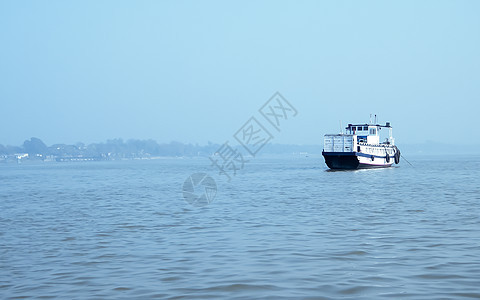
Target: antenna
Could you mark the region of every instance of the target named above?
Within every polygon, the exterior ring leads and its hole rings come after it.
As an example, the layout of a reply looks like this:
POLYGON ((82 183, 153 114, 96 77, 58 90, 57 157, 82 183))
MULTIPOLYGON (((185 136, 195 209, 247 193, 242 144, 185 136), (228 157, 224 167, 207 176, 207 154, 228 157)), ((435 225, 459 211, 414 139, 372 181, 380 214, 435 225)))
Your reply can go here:
POLYGON ((339 120, 340 126, 340 133, 343 134, 343 129, 342 122, 343 121, 339 120))
POLYGON ((377 124, 377 115, 375 113, 375 124, 377 124))
POLYGON ((370 122, 369 122, 371 125, 372 121, 372 114, 370 114, 370 122))

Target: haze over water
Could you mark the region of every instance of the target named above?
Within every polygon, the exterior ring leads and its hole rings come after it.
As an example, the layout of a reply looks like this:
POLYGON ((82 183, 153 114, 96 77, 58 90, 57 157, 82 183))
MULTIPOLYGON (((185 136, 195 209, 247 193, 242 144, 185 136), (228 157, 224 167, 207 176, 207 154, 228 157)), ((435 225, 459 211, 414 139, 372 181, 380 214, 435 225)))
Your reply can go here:
POLYGON ((370 114, 378 114, 380 124, 391 121, 398 143, 413 144, 428 141, 479 146, 480 135, 477 129, 480 89, 480 33, 480 2, 476 1, 311 1, 140 1, 0 1, 0 103, 4 113, 0 119, 0 145, 19 145, 31 137, 41 138, 47 145, 102 142, 113 138, 153 139, 161 143, 175 141, 205 145, 209 141, 221 144, 237 130, 277 90, 299 110, 299 117, 274 138, 276 144, 321 144, 323 134, 340 132, 339 120, 344 124, 368 122, 370 114))
POLYGON ((20 298, 173 298, 181 296, 191 299, 279 298, 352 299, 390 298, 415 299, 462 298, 479 297, 480 254, 480 157, 426 156, 410 157, 414 169, 403 161, 399 166, 387 169, 331 172, 326 169, 321 157, 296 157, 254 159, 230 183, 217 178, 218 192, 214 202, 204 207, 193 207, 182 199, 182 183, 193 172, 206 172, 216 177, 208 159, 178 159, 68 163, 0 164, 0 295, 7 299, 20 298))

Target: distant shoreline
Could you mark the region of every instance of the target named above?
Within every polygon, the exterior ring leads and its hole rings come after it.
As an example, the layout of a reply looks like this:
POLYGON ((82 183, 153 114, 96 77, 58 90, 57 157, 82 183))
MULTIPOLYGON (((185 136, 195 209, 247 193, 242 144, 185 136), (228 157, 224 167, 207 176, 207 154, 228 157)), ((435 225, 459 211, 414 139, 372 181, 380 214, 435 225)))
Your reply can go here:
MULTIPOLYGON (((169 143, 158 143, 153 140, 139 140, 133 139, 125 141, 121 139, 114 139, 101 143, 94 143, 87 145, 79 142, 74 145, 62 144, 55 144, 48 146, 40 139, 32 137, 20 146, 4 146, 0 144, 0 163, 35 161, 52 162, 130 160, 150 160, 174 158, 208 157, 214 154, 222 145, 210 142, 206 145, 188 144, 173 141, 169 143)), ((479 146, 473 145, 450 145, 431 142, 422 144, 399 144, 402 154, 419 156, 430 155, 480 155, 479 146)), ((321 156, 323 145, 315 145, 273 144, 267 144, 258 155, 262 156, 291 156, 321 156)), ((238 151, 242 151, 242 146, 234 146, 238 151)))

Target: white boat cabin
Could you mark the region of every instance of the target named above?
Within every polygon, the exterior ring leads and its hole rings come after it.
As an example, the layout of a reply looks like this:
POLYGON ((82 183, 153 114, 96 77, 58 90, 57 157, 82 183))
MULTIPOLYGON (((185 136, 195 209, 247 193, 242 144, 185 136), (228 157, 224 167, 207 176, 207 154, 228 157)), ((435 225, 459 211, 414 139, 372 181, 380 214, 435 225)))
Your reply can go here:
POLYGON ((324 152, 370 152, 374 153, 380 151, 385 151, 384 148, 386 147, 390 148, 394 146, 394 139, 392 135, 392 128, 388 121, 386 125, 372 124, 350 124, 345 128, 347 133, 335 134, 326 134, 324 137, 324 152), (388 128, 388 137, 384 137, 385 135, 381 133, 382 129, 385 129, 388 128), (378 147, 382 149, 374 149, 378 147), (383 140, 381 143, 381 136, 383 140))
POLYGON ((350 135, 356 136, 356 143, 361 144, 377 145, 380 144, 389 144, 394 145, 394 139, 392 135, 392 128, 389 122, 387 122, 386 125, 360 124, 349 124, 346 128, 346 133, 350 135), (388 137, 382 142, 380 142, 380 132, 384 127, 389 129, 388 137))

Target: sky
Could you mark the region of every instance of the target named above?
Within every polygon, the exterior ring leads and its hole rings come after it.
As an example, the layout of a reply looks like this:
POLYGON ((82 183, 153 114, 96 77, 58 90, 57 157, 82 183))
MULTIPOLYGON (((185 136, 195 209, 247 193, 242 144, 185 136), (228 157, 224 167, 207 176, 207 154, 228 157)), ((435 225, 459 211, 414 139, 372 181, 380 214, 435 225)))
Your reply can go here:
POLYGON ((369 122, 370 114, 377 114, 380 123, 391 121, 397 144, 435 142, 455 144, 479 144, 478 118, 480 90, 480 1, 150 1, 2 1, 0 8, 0 145, 19 145, 31 137, 39 137, 48 145, 56 143, 99 142, 114 138, 154 139, 161 143, 173 141, 204 144, 210 141, 218 143, 233 140, 233 136, 252 115, 262 121, 258 110, 278 90, 299 113, 283 123, 280 132, 265 125, 275 138, 271 142, 289 144, 322 144, 324 133, 339 133, 341 124, 369 122))

